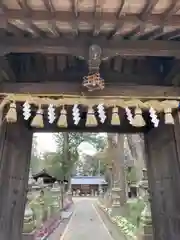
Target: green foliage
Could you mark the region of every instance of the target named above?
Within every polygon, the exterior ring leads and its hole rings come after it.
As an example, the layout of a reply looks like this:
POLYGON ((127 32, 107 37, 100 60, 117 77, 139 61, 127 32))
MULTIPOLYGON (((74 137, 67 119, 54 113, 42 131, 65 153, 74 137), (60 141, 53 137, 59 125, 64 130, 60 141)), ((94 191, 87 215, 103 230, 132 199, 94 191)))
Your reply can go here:
POLYGON ((131 186, 131 184, 135 184, 137 182, 136 169, 135 167, 130 167, 132 168, 129 168, 125 171, 127 171, 126 177, 127 181, 131 186))
POLYGON ((61 166, 61 156, 57 155, 57 153, 46 152, 43 157, 44 159, 44 167, 51 175, 55 177, 59 180, 61 180, 61 178, 63 174, 63 170, 61 166))
POLYGON ((33 136, 32 148, 31 157, 30 168, 32 172, 32 174, 36 174, 38 172, 43 168, 42 161, 42 160, 38 154, 37 149, 37 137, 35 136, 33 136))
MULTIPOLYGON (((93 133, 86 133, 74 132, 66 133, 68 132, 64 132, 62 133, 55 133, 54 135, 54 139, 56 143, 57 147, 57 151, 54 153, 48 153, 44 154, 44 164, 46 169, 54 176, 60 180, 65 179, 63 178, 69 179, 69 178, 77 164, 79 157, 78 146, 83 142, 87 142, 93 145, 98 151, 104 148, 105 144, 105 138, 93 133)), ((94 174, 97 170, 98 168, 97 164, 99 163, 96 160, 93 164, 94 174)))
POLYGON ((128 220, 130 222, 136 226, 137 226, 138 229, 140 221, 141 214, 143 210, 145 205, 144 206, 144 201, 140 199, 135 199, 133 200, 129 200, 127 203, 127 204, 129 211, 128 210, 129 214, 126 217, 128 220))
MULTIPOLYGON (((39 192, 37 196, 37 192, 31 200, 30 202, 29 200, 29 207, 32 209, 34 216, 36 220, 36 227, 40 227, 42 223, 42 215, 46 214, 51 206, 52 206, 53 200, 54 202, 53 194, 52 192, 46 189, 43 189, 44 193, 44 198, 43 196, 44 203, 44 207, 42 208, 39 201, 39 192)), ((49 217, 51 216, 46 216, 49 217)))
POLYGON ((83 154, 82 159, 83 157, 83 161, 78 161, 77 166, 81 169, 80 174, 83 175, 87 176, 89 175, 96 176, 100 174, 100 175, 104 175, 106 168, 105 164, 103 163, 105 162, 103 162, 97 158, 93 156, 88 156, 90 155, 83 154))
POLYGON ((120 216, 113 216, 112 213, 112 209, 108 208, 107 208, 103 205, 99 203, 99 205, 103 210, 107 212, 111 219, 113 223, 117 224, 121 231, 126 237, 128 240, 133 239, 137 239, 136 236, 137 230, 139 229, 140 223, 141 214, 145 206, 144 203, 144 201, 140 199, 134 199, 128 201, 125 207, 126 211, 121 211, 125 213, 120 216))
POLYGON ((132 224, 132 223, 128 221, 126 217, 120 216, 113 216, 112 211, 112 209, 111 208, 107 208, 103 205, 99 203, 100 208, 108 214, 111 221, 118 226, 121 232, 124 235, 125 239, 130 240, 137 240, 135 233, 136 233, 136 226, 132 224))

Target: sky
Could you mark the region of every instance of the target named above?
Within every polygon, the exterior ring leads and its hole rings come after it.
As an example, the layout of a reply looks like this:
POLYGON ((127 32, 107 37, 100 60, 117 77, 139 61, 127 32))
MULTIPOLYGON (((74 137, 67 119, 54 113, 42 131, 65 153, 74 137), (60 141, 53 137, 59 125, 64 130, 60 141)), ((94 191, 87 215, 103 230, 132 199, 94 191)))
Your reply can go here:
MULTIPOLYGON (((56 150, 56 146, 55 142, 53 138, 53 134, 51 133, 35 133, 35 134, 37 137, 37 144, 38 144, 37 148, 38 152, 48 152, 46 151, 55 152, 56 150)), ((79 146, 78 148, 80 151, 89 155, 94 155, 96 153, 96 149, 90 144, 87 142, 82 142, 79 146)))

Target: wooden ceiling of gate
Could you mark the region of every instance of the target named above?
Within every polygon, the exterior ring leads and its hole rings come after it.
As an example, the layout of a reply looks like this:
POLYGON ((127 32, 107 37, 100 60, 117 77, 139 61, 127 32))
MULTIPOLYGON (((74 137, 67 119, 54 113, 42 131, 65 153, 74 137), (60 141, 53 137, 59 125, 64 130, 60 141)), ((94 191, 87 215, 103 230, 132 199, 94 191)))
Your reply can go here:
POLYGON ((101 34, 111 39, 113 38, 120 37, 131 39, 155 39, 162 38, 168 40, 177 39, 180 35, 180 0, 92 0, 41 0, 1 0, 1 13, 0 17, 1 23, 1 27, 16 36, 20 36, 22 34, 29 34, 33 37, 43 36, 44 34, 50 37, 57 37, 68 34, 77 35, 82 32, 91 32, 93 36, 101 34))
POLYGON ((87 63, 89 46, 92 44, 98 44, 102 50, 102 62, 100 67, 100 71, 105 80, 107 86, 110 82, 132 84, 165 85, 180 84, 179 80, 180 52, 180 0, 64 0, 0 0, 0 7, 0 81, 5 80, 24 82, 31 82, 54 81, 58 80, 71 82, 76 80, 80 84, 84 75, 87 75, 88 71, 87 63))

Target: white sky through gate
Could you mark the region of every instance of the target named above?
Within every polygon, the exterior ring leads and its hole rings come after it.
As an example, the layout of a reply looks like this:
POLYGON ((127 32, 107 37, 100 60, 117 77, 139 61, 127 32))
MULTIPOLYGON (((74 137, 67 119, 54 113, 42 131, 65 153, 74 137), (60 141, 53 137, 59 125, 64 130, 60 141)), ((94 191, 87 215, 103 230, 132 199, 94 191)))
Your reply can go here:
POLYGON ((37 148, 38 152, 55 152, 56 150, 56 144, 53 138, 53 134, 51 133, 37 133, 33 134, 37 137, 37 148))
MULTIPOLYGON (((45 152, 55 152, 56 150, 56 144, 53 138, 53 134, 51 133, 35 133, 35 135, 37 138, 37 148, 38 152, 42 153, 45 152)), ((96 149, 90 144, 87 142, 82 142, 79 146, 78 148, 80 151, 89 155, 94 155, 96 153, 96 149)), ((105 135, 104 133, 101 134, 105 135)))

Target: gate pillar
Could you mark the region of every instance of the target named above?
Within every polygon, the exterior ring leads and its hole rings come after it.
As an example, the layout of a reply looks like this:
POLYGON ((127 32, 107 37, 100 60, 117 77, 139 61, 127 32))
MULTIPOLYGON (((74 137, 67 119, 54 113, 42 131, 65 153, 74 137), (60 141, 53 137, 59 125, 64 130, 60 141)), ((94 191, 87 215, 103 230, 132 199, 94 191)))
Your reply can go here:
POLYGON ((154 235, 154 240, 176 240, 180 239, 180 127, 178 114, 175 118, 175 125, 166 125, 161 123, 159 127, 151 130, 147 133, 145 133, 145 142, 147 157, 147 165, 149 185, 150 190, 153 227, 154 235))
POLYGON ((28 179, 30 160, 31 155, 32 137, 32 131, 25 126, 25 122, 18 119, 18 122, 13 124, 6 124, 5 122, 1 125, 0 136, 0 240, 21 240, 22 231, 23 227, 24 211, 26 200, 26 196, 28 188, 28 179))

